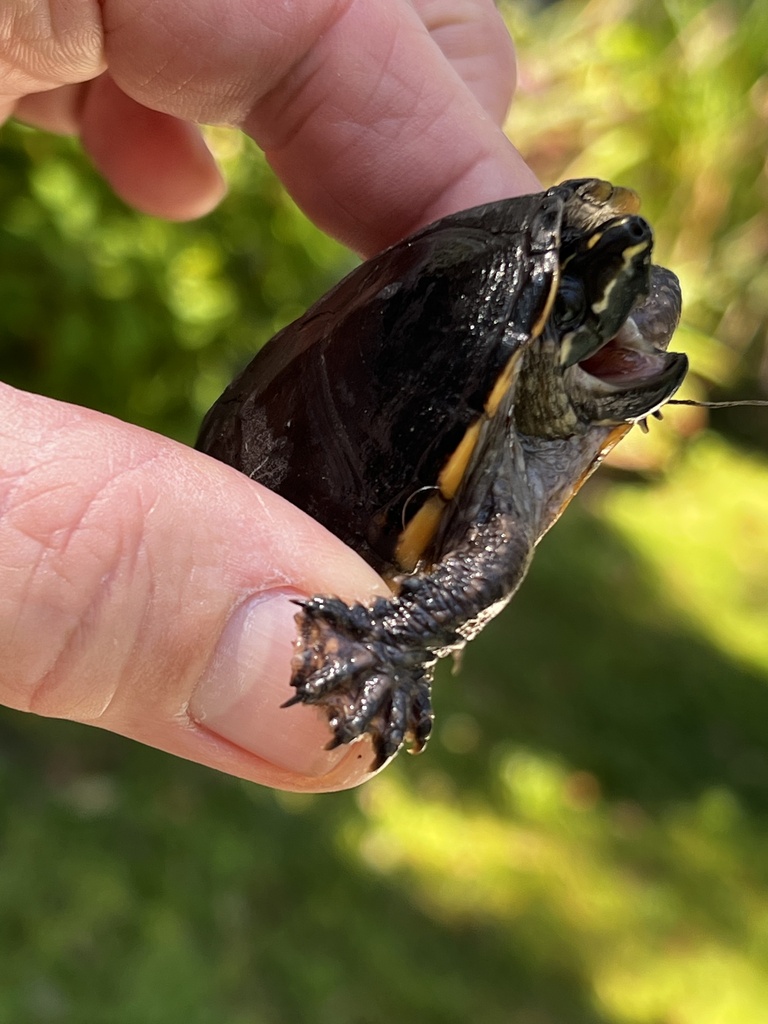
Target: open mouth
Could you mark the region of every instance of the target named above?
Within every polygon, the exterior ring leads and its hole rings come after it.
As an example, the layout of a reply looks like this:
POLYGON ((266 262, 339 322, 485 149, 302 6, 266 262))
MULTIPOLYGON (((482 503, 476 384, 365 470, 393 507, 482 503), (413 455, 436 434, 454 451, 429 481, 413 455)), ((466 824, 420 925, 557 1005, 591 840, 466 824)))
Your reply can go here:
POLYGON ((679 319, 681 304, 680 289, 675 275, 665 268, 654 266, 651 270, 651 284, 648 296, 633 311, 614 337, 594 353, 564 371, 563 382, 570 401, 582 421, 597 424, 613 424, 643 419, 669 400, 681 385, 687 371, 688 362, 685 355, 666 351, 679 319))
POLYGON ((583 372, 606 384, 620 388, 641 386, 665 371, 667 358, 665 353, 647 342, 630 317, 613 339, 591 356, 578 364, 583 372))

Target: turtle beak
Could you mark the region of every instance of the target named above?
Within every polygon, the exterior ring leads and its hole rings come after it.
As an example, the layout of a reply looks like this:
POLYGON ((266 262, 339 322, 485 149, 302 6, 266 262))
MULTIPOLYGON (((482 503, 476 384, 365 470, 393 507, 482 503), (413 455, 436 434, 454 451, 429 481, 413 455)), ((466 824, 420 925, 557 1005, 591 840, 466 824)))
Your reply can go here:
POLYGON ((663 267, 652 267, 649 294, 630 314, 612 340, 566 371, 566 384, 571 400, 583 416, 594 423, 610 423, 631 422, 648 416, 670 399, 681 385, 689 366, 686 355, 666 351, 679 320, 681 308, 681 295, 678 280, 672 272, 663 267))

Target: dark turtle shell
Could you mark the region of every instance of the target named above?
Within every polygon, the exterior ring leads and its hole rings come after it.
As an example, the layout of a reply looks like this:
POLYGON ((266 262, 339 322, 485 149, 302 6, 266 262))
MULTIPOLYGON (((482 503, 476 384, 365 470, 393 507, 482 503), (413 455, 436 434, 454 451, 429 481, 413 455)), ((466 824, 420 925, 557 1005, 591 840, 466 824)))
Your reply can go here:
POLYGON ((308 602, 297 618, 301 633, 293 673, 298 699, 326 707, 337 744, 371 732, 381 764, 409 737, 416 748, 423 746, 431 721, 429 688, 434 660, 459 648, 514 593, 537 542, 618 434, 671 397, 685 375, 685 357, 663 353, 679 315, 679 289, 673 274, 651 266, 652 232, 638 215, 635 193, 591 179, 563 183, 543 193, 500 201, 445 217, 358 267, 297 321, 276 335, 217 401, 204 421, 197 447, 280 493, 321 522, 390 579, 395 597, 368 610, 325 597, 308 602))
POLYGON ((402 529, 431 496, 448 461, 481 413, 511 357, 535 332, 550 299, 558 269, 560 204, 554 197, 528 196, 504 204, 481 207, 444 218, 357 268, 294 324, 279 333, 224 393, 205 420, 198 446, 275 490, 328 527, 381 572, 402 567, 395 552, 402 529))

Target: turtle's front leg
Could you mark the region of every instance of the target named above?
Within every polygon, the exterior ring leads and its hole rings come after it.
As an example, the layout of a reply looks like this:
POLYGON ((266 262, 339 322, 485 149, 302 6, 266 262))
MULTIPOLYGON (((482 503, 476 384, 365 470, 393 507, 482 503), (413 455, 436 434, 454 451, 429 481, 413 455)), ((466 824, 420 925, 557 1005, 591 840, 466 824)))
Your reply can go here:
POLYGON ((297 693, 287 704, 305 703, 325 708, 333 734, 331 748, 369 734, 375 749, 374 769, 383 766, 407 741, 414 753, 425 746, 432 727, 431 687, 436 660, 460 649, 510 599, 526 572, 533 545, 518 523, 500 513, 470 529, 462 543, 442 559, 431 573, 399 578, 397 595, 377 599, 370 608, 360 604, 348 605, 336 598, 318 596, 302 602, 296 618, 299 629, 292 681, 297 693))

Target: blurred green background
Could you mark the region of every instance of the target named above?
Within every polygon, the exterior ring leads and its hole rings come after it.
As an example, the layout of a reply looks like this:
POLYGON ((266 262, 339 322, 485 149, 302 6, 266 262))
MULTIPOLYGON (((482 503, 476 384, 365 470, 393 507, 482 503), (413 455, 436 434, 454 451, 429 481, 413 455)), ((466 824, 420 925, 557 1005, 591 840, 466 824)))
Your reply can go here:
MULTIPOLYGON (((621 468, 603 470, 543 545, 523 593, 468 651, 461 676, 438 681, 436 734, 425 757, 400 760, 359 792, 318 797, 279 795, 94 730, 7 713, 0 723, 0 1024, 71 1022, 78 1024, 384 1024, 391 1021, 502 1024, 766 1024, 768 1009, 768 422, 765 409, 711 414, 672 409, 648 438, 624 442, 621 468)), ((301 311, 351 265, 351 256, 310 227, 279 188, 252 146, 233 133, 210 134, 230 178, 230 196, 213 215, 188 226, 162 223, 127 211, 94 176, 74 144, 10 125, 0 138, 0 376, 13 384, 97 408, 190 442, 202 414, 256 345, 301 311)), ((545 182, 594 173, 638 188, 657 233, 659 258, 680 273, 688 302, 678 342, 694 361, 689 395, 766 397, 768 6, 761 0, 597 0, 543 6, 514 2, 505 7, 520 50, 521 86, 509 130, 545 182)))

